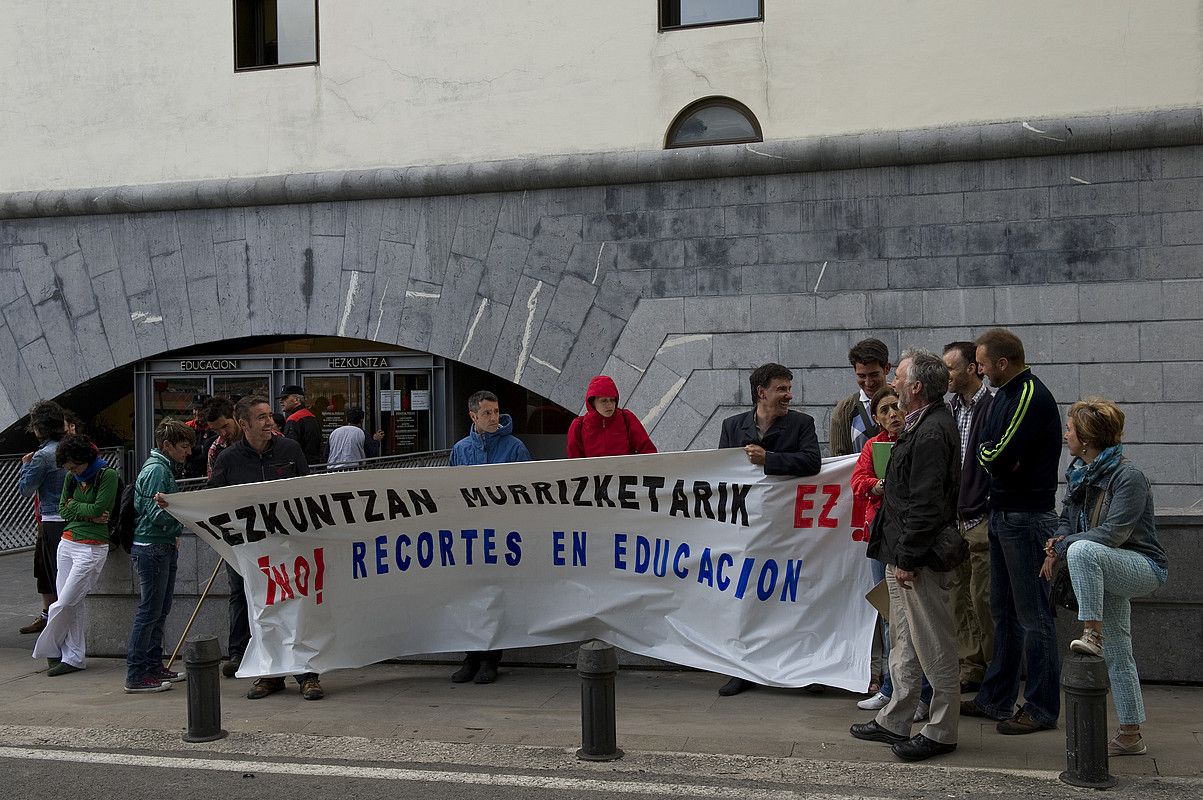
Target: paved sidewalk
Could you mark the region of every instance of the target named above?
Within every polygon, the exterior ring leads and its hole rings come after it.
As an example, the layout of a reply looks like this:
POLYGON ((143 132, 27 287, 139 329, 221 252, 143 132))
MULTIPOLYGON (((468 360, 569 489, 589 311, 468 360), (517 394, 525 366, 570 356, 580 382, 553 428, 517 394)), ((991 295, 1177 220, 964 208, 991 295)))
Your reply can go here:
MULTIPOLYGON (((232 733, 285 733, 458 743, 515 744, 565 748, 580 746, 579 679, 572 669, 502 667, 501 679, 493 685, 453 684, 447 679, 454 665, 388 663, 324 676, 325 700, 304 702, 291 679, 287 691, 254 702, 244 699, 251 680, 221 679, 223 726, 232 733)), ((872 716, 855 708, 856 696, 833 690, 818 695, 796 690, 759 689, 728 699, 715 694, 723 679, 703 672, 628 671, 618 674, 618 743, 624 750, 773 756, 851 762, 894 762, 886 747, 849 738, 848 725, 872 716)), ((186 727, 186 684, 177 684, 171 691, 147 695, 123 694, 124 661, 91 658, 86 671, 52 679, 24 648, 0 647, 0 725, 181 731, 186 727)), ((1149 756, 1112 759, 1112 771, 1118 775, 1203 776, 1203 687, 1148 686, 1144 692, 1150 720, 1146 728, 1149 756)), ((1014 737, 1000 736, 984 720, 962 719, 960 748, 940 766, 1045 770, 1064 769, 1064 730, 1014 737)))
MULTIPOLYGON (((286 691, 255 702, 244 699, 251 680, 221 679, 223 726, 231 732, 343 736, 474 744, 515 744, 563 748, 580 747, 579 678, 571 668, 502 666, 500 681, 493 685, 451 684, 448 678, 457 665, 385 663, 362 669, 338 671, 323 677, 326 700, 305 702, 291 679, 286 691)), ((726 699, 715 694, 725 678, 695 671, 622 670, 617 678, 618 744, 623 750, 760 756, 854 762, 895 762, 886 746, 852 740, 847 726, 873 716, 854 707, 859 696, 836 690, 814 695, 800 690, 759 689, 726 699)), ((128 695, 123 692, 124 660, 89 658, 86 671, 56 678, 45 676, 46 664, 29 656, 35 637, 16 633, 36 607, 26 553, 0 557, 0 725, 181 731, 186 727, 186 683, 159 694, 128 695)), ((1203 776, 1203 687, 1145 686, 1149 756, 1112 759, 1112 771, 1120 775, 1203 776)), ((962 718, 960 748, 952 755, 932 763, 960 767, 1064 770, 1064 730, 1014 737, 998 735, 987 720, 962 718)))

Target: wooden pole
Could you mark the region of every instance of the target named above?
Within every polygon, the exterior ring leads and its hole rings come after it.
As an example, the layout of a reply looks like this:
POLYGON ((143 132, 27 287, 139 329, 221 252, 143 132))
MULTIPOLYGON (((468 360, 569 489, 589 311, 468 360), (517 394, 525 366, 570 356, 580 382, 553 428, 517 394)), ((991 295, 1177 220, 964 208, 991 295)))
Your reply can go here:
POLYGON ((207 584, 202 592, 194 610, 184 629, 182 634, 167 663, 166 669, 170 669, 177 657, 199 612, 201 607, 216 578, 223 561, 219 558, 209 579, 207 584))

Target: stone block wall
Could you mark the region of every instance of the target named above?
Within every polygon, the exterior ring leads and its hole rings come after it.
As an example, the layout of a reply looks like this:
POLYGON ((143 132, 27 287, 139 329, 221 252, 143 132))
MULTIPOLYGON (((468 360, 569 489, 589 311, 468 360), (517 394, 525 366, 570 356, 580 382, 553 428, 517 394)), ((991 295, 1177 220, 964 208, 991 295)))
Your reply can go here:
MULTIPOLYGON (((193 345, 255 335, 335 335, 394 343, 472 364, 576 410, 590 375, 608 371, 662 450, 713 447, 721 418, 748 406, 747 372, 770 359, 796 369, 796 402, 815 417, 824 440, 830 406, 854 387, 844 353, 865 334, 883 337, 893 353, 911 344, 937 348, 997 324, 1013 327, 1026 343, 1029 359, 1062 404, 1101 393, 1119 401, 1127 414, 1130 455, 1151 475, 1160 507, 1188 507, 1203 499, 1203 311, 1203 147, 1194 145, 554 188, 272 205, 201 208, 0 219, 0 408, 0 426, 11 425, 36 398, 49 397, 120 365, 193 345)), ((258 203, 254 186, 241 197, 258 203)))

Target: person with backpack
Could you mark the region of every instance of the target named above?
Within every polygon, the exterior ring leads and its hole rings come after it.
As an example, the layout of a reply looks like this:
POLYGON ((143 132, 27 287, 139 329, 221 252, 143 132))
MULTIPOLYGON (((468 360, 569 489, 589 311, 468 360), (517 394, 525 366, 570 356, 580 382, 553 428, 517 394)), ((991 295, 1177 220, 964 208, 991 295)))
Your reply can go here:
POLYGON ((619 394, 615 383, 609 376, 599 375, 590 380, 586 394, 586 409, 584 415, 577 417, 570 425, 567 436, 566 449, 568 458, 577 458, 652 453, 656 453, 657 449, 637 416, 629 410, 619 407, 619 394))
POLYGON ((182 675, 165 667, 162 662, 164 626, 171 608, 177 571, 178 539, 183 530, 182 524, 168 513, 166 496, 179 491, 172 469, 190 458, 197 436, 195 429, 180 421, 167 418, 158 427, 155 434, 156 448, 152 449, 133 485, 134 533, 130 559, 138 580, 140 600, 133 619, 127 649, 127 672, 124 687, 125 693, 149 693, 170 689, 172 683, 184 680, 182 675))
POLYGON ((46 658, 49 666, 47 675, 54 678, 85 669, 86 641, 86 611, 84 599, 97 583, 108 555, 111 537, 109 522, 119 495, 120 480, 116 471, 108 467, 92 440, 85 435, 65 436, 56 449, 56 463, 67 471, 58 505, 59 512, 66 522, 57 553, 56 600, 49 608, 47 621, 33 649, 33 658, 46 658))

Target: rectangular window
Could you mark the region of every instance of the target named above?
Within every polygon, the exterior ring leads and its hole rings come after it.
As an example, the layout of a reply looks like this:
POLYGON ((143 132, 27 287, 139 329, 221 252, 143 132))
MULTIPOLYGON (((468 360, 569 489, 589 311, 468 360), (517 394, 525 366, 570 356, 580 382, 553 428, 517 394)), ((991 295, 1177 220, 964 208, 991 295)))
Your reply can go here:
POLYGON ((764 15, 763 0, 660 0, 660 30, 748 22, 762 21, 764 15))
POLYGON ((317 0, 234 0, 234 36, 235 70, 243 70, 316 64, 318 60, 317 0))

